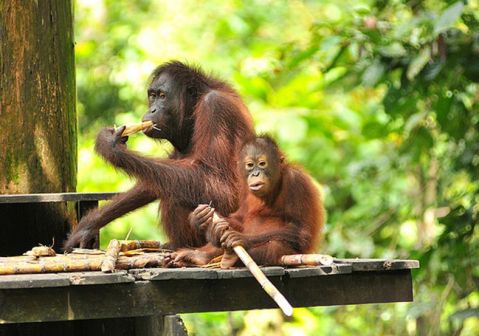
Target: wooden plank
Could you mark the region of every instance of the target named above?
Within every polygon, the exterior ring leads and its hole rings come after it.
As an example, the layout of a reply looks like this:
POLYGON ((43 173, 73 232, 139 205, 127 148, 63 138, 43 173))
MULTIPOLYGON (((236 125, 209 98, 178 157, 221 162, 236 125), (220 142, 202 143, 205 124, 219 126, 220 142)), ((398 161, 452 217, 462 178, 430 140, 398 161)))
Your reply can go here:
MULTIPOLYGON (((229 279, 248 278, 253 277, 252 273, 246 268, 242 267, 242 268, 224 270, 218 269, 216 270, 218 279, 229 279)), ((268 267, 259 267, 267 277, 275 277, 282 276, 285 274, 285 270, 283 267, 273 266, 268 267)))
POLYGON ((0 276, 0 289, 19 289, 38 288, 59 287, 70 286, 70 281, 61 275, 55 274, 21 274, 19 275, 4 275, 0 276))
POLYGON ((18 289, 39 288, 62 287, 72 285, 98 285, 124 283, 129 283, 134 282, 134 277, 128 274, 127 271, 120 271, 108 274, 101 272, 79 272, 47 274, 31 274, 9 275, 4 275, 0 276, 0 289, 18 289))
MULTIPOLYGON (((131 317, 183 313, 271 308, 276 308, 274 301, 266 294, 252 277, 225 279, 173 279, 158 281, 138 281, 134 283, 119 283, 106 285, 74 286, 44 288, 0 290, 0 323, 51 321, 86 319, 131 317)), ((311 276, 301 277, 275 276, 269 278, 273 283, 295 307, 412 301, 412 282, 410 269, 380 272, 357 272, 324 276, 311 276)))
POLYGON ((133 269, 129 271, 137 280, 150 280, 154 281, 159 280, 181 280, 188 279, 192 280, 205 279, 217 279, 217 272, 213 269, 200 268, 192 267, 187 268, 182 268, 176 269, 162 268, 140 269, 133 269))
POLYGON ((392 270, 411 269, 415 269, 420 267, 418 260, 402 260, 380 259, 335 259, 334 262, 339 263, 352 264, 352 271, 373 271, 392 270))
POLYGON ((293 278, 304 277, 319 276, 341 274, 346 274, 352 272, 352 264, 335 264, 328 266, 309 267, 293 268, 288 268, 284 271, 289 277, 293 278))
POLYGON ((109 200, 119 193, 114 192, 104 193, 85 193, 69 192, 67 193, 49 193, 27 194, 18 194, 0 195, 0 203, 8 204, 19 203, 39 203, 54 202, 77 201, 88 201, 109 200))
POLYGON ((350 274, 341 274, 333 276, 309 277, 290 279, 285 287, 286 289, 285 295, 290 301, 293 306, 298 307, 358 304, 395 302, 409 302, 413 301, 411 270, 398 270, 398 271, 378 272, 354 272, 350 274))
MULTIPOLYGON (((253 277, 253 276, 249 270, 245 268, 230 269, 226 270, 209 268, 203 268, 190 267, 186 268, 174 269, 162 268, 140 269, 135 269, 128 271, 138 280, 150 280, 152 281, 165 280, 206 279, 227 279, 253 277)), ((281 276, 285 274, 285 271, 283 267, 261 267, 266 276, 281 276)))
POLYGON ((117 271, 113 273, 93 272, 78 272, 58 274, 60 277, 64 277, 68 279, 71 285, 101 285, 110 284, 127 283, 131 283, 135 281, 134 277, 126 271, 117 271))
MULTIPOLYGON (((228 279, 252 277, 252 274, 245 268, 239 268, 227 270, 200 268, 192 268, 172 269, 164 268, 134 269, 129 271, 121 271, 110 274, 99 272, 64 273, 52 274, 35 274, 4 276, 0 276, 0 288, 11 288, 56 287, 59 285, 65 285, 62 279, 66 279, 73 284, 102 284, 131 282, 135 280, 176 280, 213 279, 228 279), (47 284, 50 280, 51 284, 47 284)), ((336 264, 328 266, 289 268, 285 269, 281 267, 261 267, 266 276, 281 276, 285 274, 292 278, 303 277, 342 274, 350 273, 353 271, 370 271, 385 270, 385 260, 371 260, 341 259, 342 262, 350 261, 350 264, 336 264)), ((416 265, 413 261, 400 261, 393 261, 388 265, 389 270, 402 269, 409 269, 416 265)))

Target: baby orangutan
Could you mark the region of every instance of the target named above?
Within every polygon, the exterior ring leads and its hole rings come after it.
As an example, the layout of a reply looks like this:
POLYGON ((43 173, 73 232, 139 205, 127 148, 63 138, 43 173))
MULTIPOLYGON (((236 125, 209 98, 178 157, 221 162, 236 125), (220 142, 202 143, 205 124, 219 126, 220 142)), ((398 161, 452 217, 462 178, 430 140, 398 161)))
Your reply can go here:
POLYGON ((176 266, 195 265, 204 265, 224 251, 221 264, 222 268, 236 266, 240 263, 232 250, 233 246, 242 245, 253 259, 260 265, 279 265, 282 255, 305 253, 311 253, 316 246, 324 223, 324 210, 319 192, 312 182, 309 176, 300 169, 287 163, 274 140, 267 136, 261 136, 246 143, 241 150, 239 168, 246 182, 239 209, 234 213, 213 222, 214 209, 204 204, 198 206, 190 215, 190 224, 204 231, 209 243, 198 249, 182 249, 172 255, 172 261, 176 266))

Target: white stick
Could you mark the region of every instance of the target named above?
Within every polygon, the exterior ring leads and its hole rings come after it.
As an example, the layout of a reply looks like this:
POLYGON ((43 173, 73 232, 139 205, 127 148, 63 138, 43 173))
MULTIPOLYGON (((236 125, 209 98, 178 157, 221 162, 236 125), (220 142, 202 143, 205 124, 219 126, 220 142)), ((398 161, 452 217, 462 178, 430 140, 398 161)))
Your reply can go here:
POLYGON ((238 256, 245 265, 250 271, 268 295, 270 295, 273 299, 278 305, 286 316, 291 316, 293 312, 293 308, 283 295, 279 291, 264 274, 259 267, 254 261, 251 257, 242 246, 236 246, 232 248, 238 256))
MULTIPOLYGON (((247 252, 242 246, 234 246, 233 250, 256 279, 265 291, 277 304, 281 309, 286 316, 291 316, 293 312, 293 307, 279 291, 264 274, 259 267, 247 252)), ((221 219, 215 213, 213 216, 213 221, 215 222, 221 219)))

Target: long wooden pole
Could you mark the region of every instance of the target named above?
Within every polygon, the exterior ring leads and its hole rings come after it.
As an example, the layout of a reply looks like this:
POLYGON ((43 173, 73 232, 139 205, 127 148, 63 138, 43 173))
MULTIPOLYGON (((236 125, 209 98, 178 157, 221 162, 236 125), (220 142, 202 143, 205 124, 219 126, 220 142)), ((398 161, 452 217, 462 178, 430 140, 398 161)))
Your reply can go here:
MULTIPOLYGON (((256 263, 242 246, 236 246, 232 248, 236 254, 256 279, 265 291, 278 305, 286 316, 291 316, 293 312, 293 308, 287 300, 271 282, 264 274, 256 263)), ((213 216, 213 222, 221 221, 216 212, 213 216)))

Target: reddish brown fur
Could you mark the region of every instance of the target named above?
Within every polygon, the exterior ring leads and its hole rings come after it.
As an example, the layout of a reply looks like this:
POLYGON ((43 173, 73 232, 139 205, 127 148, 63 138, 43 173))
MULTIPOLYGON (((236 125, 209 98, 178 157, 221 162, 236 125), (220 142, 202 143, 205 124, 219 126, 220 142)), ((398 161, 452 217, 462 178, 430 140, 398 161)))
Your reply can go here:
MULTIPOLYGON (((240 151, 242 143, 254 136, 252 120, 248 110, 236 92, 227 84, 215 78, 206 75, 198 69, 174 61, 161 66, 153 73, 151 87, 158 81, 162 74, 167 77, 171 86, 169 94, 179 99, 170 98, 164 103, 172 112, 175 122, 160 126, 165 134, 152 136, 158 138, 165 138, 173 144, 175 151, 166 159, 156 159, 143 156, 128 149, 124 143, 125 139, 119 141, 111 129, 103 129, 98 136, 95 148, 108 162, 137 179, 137 185, 130 190, 118 196, 101 209, 92 211, 82 219, 69 238, 65 246, 67 250, 75 246, 92 247, 96 231, 114 219, 159 198, 161 211, 161 222, 170 241, 170 248, 203 246, 206 242, 204 234, 189 225, 188 216, 197 204, 212 202, 218 212, 225 215, 238 209, 239 191, 242 180, 237 174, 235 157, 240 151)), ((144 120, 149 120, 146 114, 144 120)))
MULTIPOLYGON (((280 169, 280 177, 271 194, 262 199, 245 189, 245 195, 238 211, 227 217, 226 221, 230 224, 230 228, 239 232, 244 236, 248 252, 257 263, 265 265, 278 265, 280 257, 287 254, 306 253, 312 252, 318 245, 321 231, 323 227, 325 215, 320 194, 318 190, 313 184, 309 176, 299 168, 282 161, 279 166, 272 169, 280 169)), ((267 152, 276 151, 278 156, 283 157, 272 140, 267 140, 271 142, 267 152)), ((257 147, 258 139, 255 144, 257 147)))
MULTIPOLYGON (((318 245, 322 228, 324 224, 325 214, 320 194, 309 176, 300 168, 286 163, 282 154, 274 141, 268 137, 259 137, 244 145, 238 171, 243 175, 243 181, 249 177, 252 172, 245 171, 245 155, 252 155, 245 152, 253 147, 261 154, 268 158, 269 165, 265 172, 272 183, 272 188, 260 196, 256 195, 244 183, 241 194, 241 203, 238 210, 221 221, 212 224, 213 210, 208 208, 205 204, 199 206, 190 217, 192 226, 208 226, 207 235, 210 243, 199 249, 184 249, 172 255, 168 262, 168 266, 176 266, 201 265, 207 263, 214 257, 225 251, 220 246, 228 248, 238 245, 243 246, 257 263, 264 265, 278 265, 283 255, 313 252, 318 245)), ((230 252, 223 256, 222 267, 229 267, 236 263, 238 259, 230 252)))

